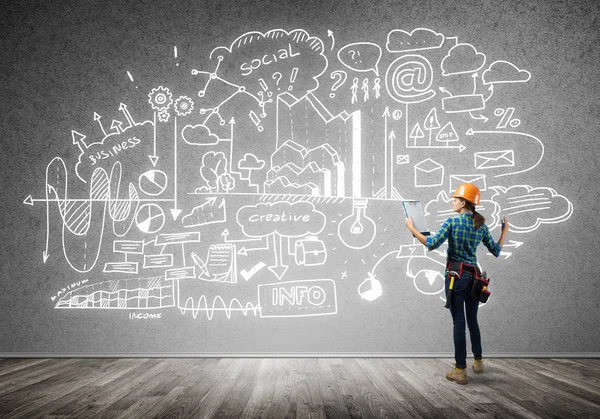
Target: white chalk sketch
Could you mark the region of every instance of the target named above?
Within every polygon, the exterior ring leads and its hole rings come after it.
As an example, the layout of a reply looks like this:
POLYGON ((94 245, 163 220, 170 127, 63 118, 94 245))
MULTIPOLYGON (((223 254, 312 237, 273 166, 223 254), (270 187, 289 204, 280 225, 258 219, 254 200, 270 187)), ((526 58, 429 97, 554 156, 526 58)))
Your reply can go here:
POLYGON ((383 286, 381 281, 388 283, 392 281, 411 281, 415 291, 423 295, 430 296, 442 294, 444 290, 444 274, 445 264, 425 254, 426 249, 420 244, 412 244, 410 245, 401 245, 398 249, 388 252, 376 261, 373 267, 368 273, 368 277, 360 285, 358 291, 361 298, 371 302, 383 295, 383 286), (388 265, 394 272, 393 278, 380 272, 382 265, 388 265))
POLYGON ((405 30, 399 29, 390 31, 387 37, 386 49, 390 52, 394 53, 420 50, 435 49, 440 48, 443 44, 445 39, 444 35, 427 28, 416 28, 409 32, 405 30))
POLYGON ((485 54, 479 53, 473 45, 466 43, 460 43, 453 46, 441 62, 442 76, 448 76, 469 73, 473 73, 478 71, 485 65, 486 59, 485 54))
POLYGON ((237 283, 236 256, 236 249, 235 245, 229 244, 212 244, 209 248, 205 263, 198 261, 197 264, 203 268, 198 278, 203 280, 227 283, 237 283))
POLYGON ((494 112, 494 116, 499 117, 499 121, 496 127, 498 129, 508 128, 506 127, 509 126, 512 128, 515 128, 519 126, 521 122, 519 119, 513 117, 515 109, 516 108, 510 107, 506 108, 497 108, 494 112))
POLYGON ((487 183, 485 174, 479 174, 473 175, 469 174, 465 175, 449 175, 449 187, 448 191, 452 193, 456 190, 459 185, 465 183, 470 183, 475 185, 484 193, 487 189, 487 183))
MULTIPOLYGON (((237 322, 250 315, 258 321, 342 314, 363 303, 375 310, 394 284, 408 285, 407 297, 437 304, 443 298, 444 249, 426 253, 402 227, 401 199, 421 199, 432 230, 454 215, 450 205, 452 192, 462 183, 475 183, 482 191, 481 211, 494 235, 499 231, 502 215, 510 219, 510 230, 522 236, 505 244, 501 256, 518 258, 528 251, 528 233, 568 221, 575 210, 569 198, 540 179, 540 184, 522 180, 521 175, 534 172, 545 156, 544 133, 526 132, 527 122, 517 103, 510 103, 501 92, 513 83, 527 83, 533 75, 510 62, 520 51, 502 57, 484 54, 493 47, 426 28, 396 28, 384 39, 341 39, 325 28, 312 33, 300 28, 249 31, 226 39, 201 39, 213 50, 206 56, 194 57, 194 63, 160 79, 135 99, 118 98, 108 110, 90 110, 88 120, 64 133, 74 158, 57 156, 40 171, 41 186, 23 201, 40 220, 45 236, 30 257, 38 262, 74 271, 70 286, 61 285, 50 299, 55 308, 154 310, 210 321, 217 315, 237 322), (107 123, 101 115, 113 113, 121 115, 107 123)), ((185 52, 173 47, 176 59, 185 52)))
POLYGON ((400 103, 407 104, 424 102, 431 99, 436 95, 436 91, 431 88, 433 81, 433 69, 429 60, 422 56, 418 55, 405 55, 396 59, 388 68, 386 74, 386 86, 388 94, 395 100, 400 103))
POLYGON ((352 213, 340 221, 338 225, 338 234, 339 238, 345 246, 351 249, 362 249, 367 247, 372 244, 375 238, 377 229, 376 223, 367 215, 367 205, 368 201, 364 199, 353 199, 352 213))
POLYGON ((370 302, 375 300, 383 295, 383 288, 381 282, 374 277, 372 273, 369 273, 367 278, 358 286, 358 293, 362 299, 366 300, 370 302))
POLYGON ((475 167, 477 169, 489 169, 507 167, 511 167, 515 166, 515 158, 513 150, 499 150, 501 151, 478 152, 474 153, 475 167))
POLYGON ((531 73, 529 71, 520 69, 512 63, 503 60, 499 60, 492 63, 487 70, 483 71, 482 77, 484 84, 520 83, 523 83, 529 81, 531 77, 531 73))
POLYGON ((527 185, 514 185, 509 187, 495 186, 490 188, 496 193, 491 197, 502 209, 502 213, 511 219, 510 230, 519 233, 526 233, 534 231, 544 224, 551 224, 563 222, 569 219, 573 213, 573 205, 566 197, 556 192, 554 189, 546 187, 534 187, 527 185))
POLYGON ((374 72, 376 76, 379 76, 379 71, 378 66, 382 55, 382 51, 379 45, 369 42, 360 42, 349 44, 339 50, 337 55, 340 62, 349 69, 358 72, 374 72))
POLYGON ((82 286, 69 292, 60 298, 56 304, 55 308, 83 309, 160 309, 174 306, 173 282, 166 282, 161 276, 152 278, 131 278, 101 282, 82 286))
POLYGON ((336 284, 334 280, 328 279, 315 279, 311 280, 293 281, 262 284, 258 286, 258 299, 260 306, 260 318, 285 317, 308 317, 329 315, 333 315, 337 314, 337 303, 336 284))
POLYGON ((191 212, 183 217, 182 222, 183 226, 187 228, 197 227, 215 223, 223 223, 227 221, 226 216, 226 202, 224 198, 220 199, 217 205, 217 197, 210 197, 202 204, 193 208, 191 212))
POLYGON ((324 265, 327 260, 327 250, 323 241, 314 236, 308 236, 303 239, 296 241, 295 248, 295 260, 297 265, 308 266, 315 266, 324 265))
POLYGON ((180 288, 177 289, 179 293, 177 299, 179 303, 178 307, 182 315, 186 315, 189 311, 195 320, 202 312, 208 320, 212 320, 216 312, 219 313, 224 313, 229 320, 234 313, 240 313, 246 316, 250 313, 255 316, 260 312, 260 308, 256 303, 250 302, 242 303, 238 298, 232 298, 227 302, 219 295, 207 297, 205 294, 201 294, 197 297, 188 297, 182 296, 180 288))
POLYGON ((444 173, 445 169, 443 165, 429 158, 428 158, 414 165, 414 181, 415 187, 421 188, 426 187, 434 187, 443 185, 444 181, 444 173))

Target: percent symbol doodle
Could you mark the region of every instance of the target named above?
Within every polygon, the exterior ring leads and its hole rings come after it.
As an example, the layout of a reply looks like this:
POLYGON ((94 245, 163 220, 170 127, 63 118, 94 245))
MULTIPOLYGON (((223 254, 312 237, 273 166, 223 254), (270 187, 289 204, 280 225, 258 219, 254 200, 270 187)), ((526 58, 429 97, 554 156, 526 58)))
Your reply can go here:
POLYGON ((514 112, 516 108, 510 107, 506 108, 498 108, 494 110, 494 115, 501 118, 496 128, 503 129, 510 125, 510 127, 515 128, 519 126, 521 122, 519 119, 513 117, 514 112))

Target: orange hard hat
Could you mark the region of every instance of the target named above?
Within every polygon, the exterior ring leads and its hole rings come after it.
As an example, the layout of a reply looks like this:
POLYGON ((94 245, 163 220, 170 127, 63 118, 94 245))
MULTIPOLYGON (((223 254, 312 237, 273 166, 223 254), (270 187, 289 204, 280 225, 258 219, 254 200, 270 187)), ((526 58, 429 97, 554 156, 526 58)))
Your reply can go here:
POLYGON ((459 197, 469 201, 475 205, 480 205, 480 190, 475 184, 465 183, 458 186, 452 198, 459 197))

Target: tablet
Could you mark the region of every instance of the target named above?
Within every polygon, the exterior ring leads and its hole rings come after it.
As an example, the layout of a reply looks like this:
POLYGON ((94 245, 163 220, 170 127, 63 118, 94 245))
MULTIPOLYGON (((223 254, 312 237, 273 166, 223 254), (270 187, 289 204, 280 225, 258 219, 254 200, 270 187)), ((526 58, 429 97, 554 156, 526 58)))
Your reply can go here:
POLYGON ((424 235, 429 237, 430 232, 425 219, 425 215, 424 210, 421 205, 420 201, 412 200, 402 201, 403 210, 407 218, 412 217, 413 222, 416 229, 424 235))

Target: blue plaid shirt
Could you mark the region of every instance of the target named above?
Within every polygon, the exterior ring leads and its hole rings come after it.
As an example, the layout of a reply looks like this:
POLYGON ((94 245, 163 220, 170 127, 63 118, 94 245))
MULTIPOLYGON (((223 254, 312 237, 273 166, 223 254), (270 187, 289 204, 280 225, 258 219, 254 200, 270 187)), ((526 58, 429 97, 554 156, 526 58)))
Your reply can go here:
POLYGON ((476 253, 477 247, 482 241, 492 255, 499 257, 501 250, 501 246, 493 240, 487 225, 483 224, 478 230, 474 229, 472 214, 469 213, 450 218, 444 222, 437 234, 427 237, 426 246, 429 250, 433 250, 439 247, 448 239, 448 259, 472 265, 477 265, 477 260, 476 253))

